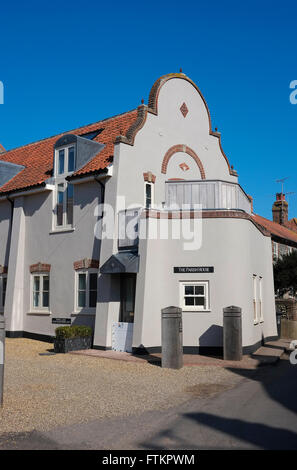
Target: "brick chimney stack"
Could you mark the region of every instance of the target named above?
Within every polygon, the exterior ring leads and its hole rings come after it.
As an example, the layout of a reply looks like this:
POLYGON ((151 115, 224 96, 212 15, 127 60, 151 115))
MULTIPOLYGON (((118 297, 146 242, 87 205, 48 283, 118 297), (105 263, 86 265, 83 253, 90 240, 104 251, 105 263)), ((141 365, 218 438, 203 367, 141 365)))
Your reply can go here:
POLYGON ((276 200, 273 205, 272 207, 273 221, 281 225, 287 226, 288 224, 288 203, 285 199, 285 194, 281 193, 277 193, 276 196, 276 200))

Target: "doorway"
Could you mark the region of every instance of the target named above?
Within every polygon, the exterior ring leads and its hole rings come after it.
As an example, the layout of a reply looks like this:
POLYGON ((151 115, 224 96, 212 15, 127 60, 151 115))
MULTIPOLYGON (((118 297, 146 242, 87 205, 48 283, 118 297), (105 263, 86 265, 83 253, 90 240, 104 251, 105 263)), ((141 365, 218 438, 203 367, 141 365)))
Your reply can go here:
POLYGON ((134 323, 135 296, 136 288, 136 274, 121 274, 120 297, 121 301, 120 302, 120 317, 118 321, 128 323, 134 323))

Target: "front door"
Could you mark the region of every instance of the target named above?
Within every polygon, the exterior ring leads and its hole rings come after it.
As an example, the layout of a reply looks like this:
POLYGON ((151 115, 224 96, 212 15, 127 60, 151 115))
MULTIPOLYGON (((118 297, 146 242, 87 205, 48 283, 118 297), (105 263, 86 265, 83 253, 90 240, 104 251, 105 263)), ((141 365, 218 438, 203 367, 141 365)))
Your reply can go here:
POLYGON ((121 277, 121 294, 119 322, 112 323, 112 349, 118 351, 132 352, 133 332, 135 298, 136 278, 136 274, 123 274, 121 277))
POLYGON ((135 294, 136 286, 136 274, 123 274, 121 277, 121 296, 120 315, 119 322, 132 323, 134 322, 135 294))

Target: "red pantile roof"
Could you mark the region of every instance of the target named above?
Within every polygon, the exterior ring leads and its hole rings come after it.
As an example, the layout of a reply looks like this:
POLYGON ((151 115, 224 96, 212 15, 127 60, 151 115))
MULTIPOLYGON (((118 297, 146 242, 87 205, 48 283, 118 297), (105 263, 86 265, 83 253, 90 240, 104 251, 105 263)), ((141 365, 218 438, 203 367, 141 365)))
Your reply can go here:
POLYGON ((272 236, 275 235, 273 236, 287 240, 291 242, 297 243, 297 233, 279 224, 269 220, 256 214, 252 214, 252 216, 257 223, 262 226, 270 232, 272 236))
POLYGON ((0 188, 0 193, 6 193, 42 184, 50 177, 53 166, 54 144, 61 136, 69 133, 79 135, 94 131, 98 129, 104 129, 94 140, 106 145, 97 155, 82 168, 77 171, 74 175, 83 175, 101 170, 105 168, 110 164, 110 160, 113 156, 114 148, 114 141, 118 135, 125 135, 128 130, 137 118, 137 109, 131 111, 82 127, 33 143, 6 152, 0 155, 0 160, 25 166, 25 168, 0 188))

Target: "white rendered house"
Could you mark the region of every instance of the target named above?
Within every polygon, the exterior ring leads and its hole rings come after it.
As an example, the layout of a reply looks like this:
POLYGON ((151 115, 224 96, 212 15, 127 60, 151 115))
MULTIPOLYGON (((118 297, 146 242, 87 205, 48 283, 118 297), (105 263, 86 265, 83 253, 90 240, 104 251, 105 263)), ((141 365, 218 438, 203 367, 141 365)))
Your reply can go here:
POLYGON ((0 250, 0 286, 5 295, 3 306, 10 336, 53 337, 56 324, 71 323, 90 324, 94 329, 94 347, 132 350, 136 352, 159 351, 161 344, 161 309, 170 305, 180 306, 183 311, 183 340, 185 352, 215 351, 222 347, 223 307, 236 304, 242 308, 244 352, 248 352, 258 347, 262 340, 276 338, 276 327, 270 233, 252 216, 251 199, 238 184, 238 176, 222 150, 220 134, 212 129, 208 107, 198 87, 183 73, 165 75, 157 80, 151 90, 148 105, 143 104, 133 111, 48 139, 0 154, 0 231, 2 243, 0 250), (176 236, 176 230, 192 235, 192 239, 176 236), (113 228, 105 229, 112 212, 113 228))

